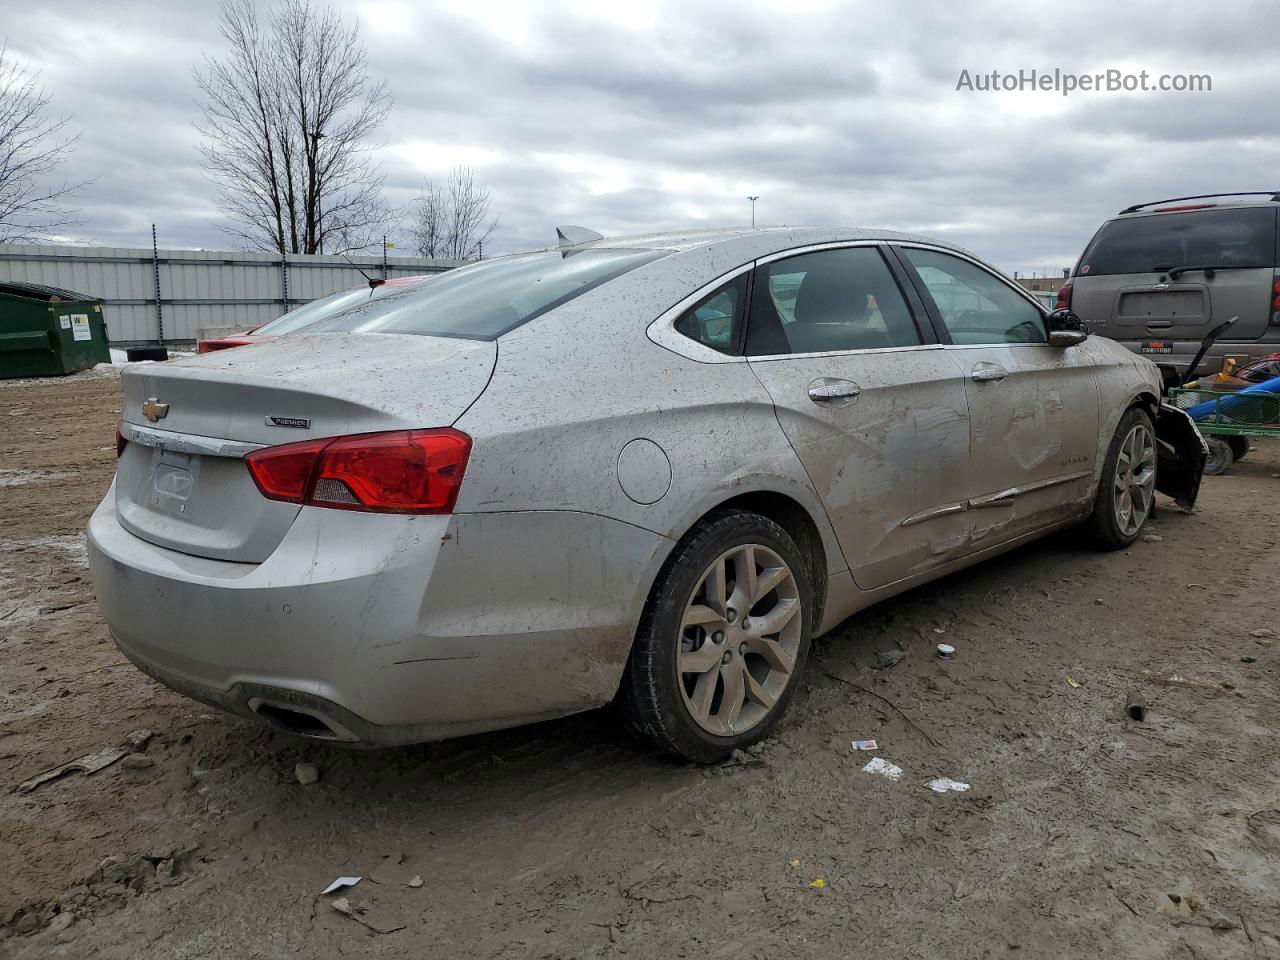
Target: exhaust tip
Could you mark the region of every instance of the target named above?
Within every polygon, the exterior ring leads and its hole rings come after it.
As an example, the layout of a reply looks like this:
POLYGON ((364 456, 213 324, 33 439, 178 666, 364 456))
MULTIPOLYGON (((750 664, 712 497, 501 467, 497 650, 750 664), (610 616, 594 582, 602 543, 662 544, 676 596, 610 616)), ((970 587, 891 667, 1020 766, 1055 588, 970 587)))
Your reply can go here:
POLYGON ((256 698, 248 704, 254 714, 275 727, 293 735, 307 738, 351 742, 357 741, 357 737, 334 721, 320 714, 290 705, 269 702, 256 698))

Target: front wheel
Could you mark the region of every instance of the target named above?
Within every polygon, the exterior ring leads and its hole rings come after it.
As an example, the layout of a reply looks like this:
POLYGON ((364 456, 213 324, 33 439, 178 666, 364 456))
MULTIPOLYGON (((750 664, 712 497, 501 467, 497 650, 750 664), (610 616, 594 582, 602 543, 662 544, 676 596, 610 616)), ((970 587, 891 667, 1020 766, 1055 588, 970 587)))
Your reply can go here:
POLYGON ((1112 550, 1124 548, 1136 540, 1151 511, 1155 492, 1156 456, 1155 435, 1149 415, 1140 408, 1130 408, 1122 417, 1105 459, 1090 524, 1092 538, 1101 549, 1112 550))
POLYGON ((766 737, 784 713, 807 658, 813 614, 813 592, 808 567, 796 543, 780 525, 755 513, 729 512, 711 517, 693 530, 672 552, 649 597, 622 683, 619 701, 632 729, 665 750, 700 763, 715 762, 766 737))

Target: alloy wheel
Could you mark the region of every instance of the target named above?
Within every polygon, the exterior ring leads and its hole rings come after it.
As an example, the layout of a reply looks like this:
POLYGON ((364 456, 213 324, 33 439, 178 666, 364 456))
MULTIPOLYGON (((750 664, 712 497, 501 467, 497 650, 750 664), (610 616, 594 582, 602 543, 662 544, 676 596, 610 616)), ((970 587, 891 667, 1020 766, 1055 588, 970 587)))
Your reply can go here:
POLYGON ((771 548, 755 543, 736 546, 720 555, 704 572, 686 604, 676 656, 680 688, 692 719, 707 732, 720 736, 740 735, 764 721, 785 691, 793 673, 802 636, 804 622, 796 578, 787 563, 771 548))
POLYGON ((1116 524, 1124 537, 1133 537, 1144 523, 1150 511, 1154 494, 1156 455, 1154 440, 1150 431, 1143 422, 1132 427, 1120 445, 1113 482, 1113 500, 1116 524))

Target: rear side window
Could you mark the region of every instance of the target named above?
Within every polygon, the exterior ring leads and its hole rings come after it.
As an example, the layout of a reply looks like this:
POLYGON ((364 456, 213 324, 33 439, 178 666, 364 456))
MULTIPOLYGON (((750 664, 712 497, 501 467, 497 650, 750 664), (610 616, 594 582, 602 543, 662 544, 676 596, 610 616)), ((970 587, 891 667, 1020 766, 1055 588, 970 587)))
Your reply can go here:
POLYGON ((589 248, 580 250, 542 252, 497 258, 446 272, 425 283, 391 291, 375 299, 364 298, 358 303, 321 317, 303 328, 306 333, 345 332, 395 333, 491 340, 561 305, 595 287, 666 254, 661 250, 589 248))
POLYGON ((1112 220, 1105 224, 1086 250, 1076 274, 1086 276, 1158 272, 1179 266, 1205 266, 1223 268, 1270 268, 1276 264, 1276 211, 1272 208, 1251 207, 1238 209, 1201 211, 1112 220))
POLYGON ((748 274, 745 273, 717 289, 684 313, 675 321, 674 328, 683 335, 721 353, 732 354, 736 352, 745 308, 748 274))
POLYGON ((921 341, 905 299, 879 251, 872 246, 810 252, 766 264, 757 269, 749 326, 747 352, 752 356, 839 351, 918 345, 921 341))

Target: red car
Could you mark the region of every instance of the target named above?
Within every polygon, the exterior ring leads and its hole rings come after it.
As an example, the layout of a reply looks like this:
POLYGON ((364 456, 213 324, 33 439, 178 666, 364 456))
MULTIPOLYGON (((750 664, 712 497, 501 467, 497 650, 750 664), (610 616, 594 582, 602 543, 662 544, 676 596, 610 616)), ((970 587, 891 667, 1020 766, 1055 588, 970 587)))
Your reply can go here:
POLYGON ((394 278, 340 292, 308 303, 245 333, 200 341, 197 345, 197 353, 205 353, 231 348, 251 345, 273 339, 279 336, 296 332, 314 321, 337 314, 363 301, 377 298, 387 292, 412 286, 433 278, 435 274, 394 278))

